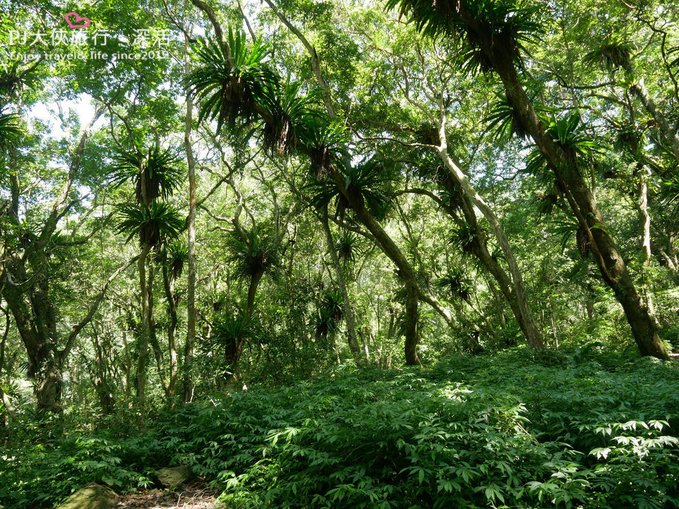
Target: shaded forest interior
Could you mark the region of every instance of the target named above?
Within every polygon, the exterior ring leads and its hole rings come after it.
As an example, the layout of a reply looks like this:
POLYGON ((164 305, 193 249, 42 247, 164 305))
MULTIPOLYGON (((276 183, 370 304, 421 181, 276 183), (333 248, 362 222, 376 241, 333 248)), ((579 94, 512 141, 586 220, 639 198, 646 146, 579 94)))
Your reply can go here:
POLYGON ((162 0, 87 2, 0 0, 0 509, 56 507, 87 485, 114 498, 136 492, 140 501, 156 487, 170 499, 181 489, 228 508, 679 507, 679 231, 679 6, 659 0, 331 0, 162 0), (175 468, 187 475, 175 484, 162 478, 175 468))

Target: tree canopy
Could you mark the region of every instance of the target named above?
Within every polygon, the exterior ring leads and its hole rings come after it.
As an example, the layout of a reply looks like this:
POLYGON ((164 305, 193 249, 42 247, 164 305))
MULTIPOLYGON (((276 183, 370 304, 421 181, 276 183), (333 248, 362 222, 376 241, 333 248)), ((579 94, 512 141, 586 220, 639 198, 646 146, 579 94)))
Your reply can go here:
MULTIPOLYGON (((143 430, 156 417, 183 453, 168 460, 169 443, 157 436, 147 451, 171 463, 191 464, 197 475, 216 483, 231 507, 669 507, 678 502, 676 459, 679 408, 667 385, 677 380, 673 361, 679 341, 679 5, 659 0, 383 0, 165 0, 82 2, 0 0, 0 442, 3 459, 26 453, 27 465, 40 465, 31 442, 54 441, 62 458, 75 446, 74 463, 127 455, 136 431, 110 439, 120 451, 107 456, 94 422, 135 422, 143 430), (236 443, 224 448, 243 457, 217 466, 203 462, 211 446, 227 440, 211 427, 208 402, 233 397, 214 411, 236 443), (610 404, 566 419, 577 407, 554 396, 561 379, 583 405, 612 393, 610 404), (652 381, 644 366, 655 373, 664 411, 630 392, 637 382, 649 400, 652 381), (276 468, 255 459, 264 438, 276 452, 276 468), (479 440, 491 451, 517 449, 489 467, 479 440), (618 485, 644 478, 639 498, 618 485), (202 445, 183 433, 193 422, 205 437, 202 445), (595 369, 592 393, 575 378, 595 369), (339 424, 344 419, 366 429, 354 436, 339 424), (412 390, 413 401, 391 392, 412 390), (523 436, 524 418, 536 423, 523 436), (339 460, 340 443, 352 452, 339 460), (491 369, 508 377, 506 387, 491 369), (638 473, 651 464, 655 475, 638 473)), ((51 478, 58 489, 33 498, 21 483, 33 466, 17 475, 0 474, 0 503, 8 507, 47 507, 77 487, 51 478)), ((72 479, 101 482, 123 492, 149 483, 137 456, 128 465, 94 468, 72 479)))

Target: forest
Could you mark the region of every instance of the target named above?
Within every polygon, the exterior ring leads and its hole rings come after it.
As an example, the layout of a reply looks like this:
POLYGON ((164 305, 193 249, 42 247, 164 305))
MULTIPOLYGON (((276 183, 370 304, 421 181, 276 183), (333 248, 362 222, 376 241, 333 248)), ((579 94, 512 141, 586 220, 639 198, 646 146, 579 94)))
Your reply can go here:
POLYGON ((0 0, 0 509, 221 508, 623 508, 662 509, 679 507, 679 120, 679 3, 661 0, 0 0))

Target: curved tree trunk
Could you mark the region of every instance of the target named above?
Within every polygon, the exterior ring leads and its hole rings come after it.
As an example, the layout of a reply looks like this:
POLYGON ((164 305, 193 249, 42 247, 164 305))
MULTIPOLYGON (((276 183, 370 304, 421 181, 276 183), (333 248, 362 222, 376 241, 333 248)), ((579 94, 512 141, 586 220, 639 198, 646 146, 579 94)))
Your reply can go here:
POLYGON ((656 122, 660 136, 668 145, 677 162, 679 162, 679 136, 676 130, 672 128, 669 122, 663 114, 658 110, 654 100, 651 97, 645 85, 643 78, 641 78, 635 84, 630 87, 630 91, 639 98, 644 107, 656 122))
MULTIPOLYGON (((187 284, 187 333, 184 348, 183 387, 183 402, 190 402, 193 398, 193 383, 192 372, 193 352, 196 335, 196 306, 195 302, 196 280, 196 180, 195 163, 192 145, 193 107, 193 98, 187 94, 187 100, 184 137, 184 146, 186 155, 188 170, 189 198, 189 209, 187 229, 188 235, 188 250, 187 263, 188 267, 187 284)), ((184 41, 185 70, 187 74, 190 69, 188 54, 188 39, 184 41)))
POLYGON ((605 282, 613 291, 624 310, 634 338, 641 354, 654 356, 663 359, 670 358, 658 335, 658 326, 654 316, 643 301, 632 280, 631 276, 611 234, 609 233, 597 203, 578 166, 576 155, 555 142, 546 131, 535 110, 518 76, 511 52, 493 45, 493 41, 489 38, 482 42, 483 49, 503 83, 507 96, 523 127, 529 133, 548 163, 556 178, 559 188, 565 196, 581 227, 588 236, 595 259, 605 282))
POLYGON ((638 198, 639 216, 641 225, 642 233, 643 264, 640 270, 642 274, 641 289, 642 297, 645 304, 652 314, 655 310, 653 297, 648 285, 648 270, 650 266, 652 257, 651 244, 651 217, 648 208, 648 185, 646 180, 650 173, 648 169, 642 164, 637 164, 637 170, 639 182, 638 187, 638 198))
MULTIPOLYGON (((338 171, 332 171, 332 177, 338 189, 349 202, 358 219, 375 238, 385 255, 391 259, 397 267, 399 276, 404 283, 409 294, 407 308, 411 309, 408 320, 414 321, 406 329, 406 354, 407 362, 415 364, 419 363, 416 353, 419 337, 416 326, 411 326, 418 321, 418 308, 413 299, 420 300, 424 295, 417 283, 414 271, 407 260, 398 247, 379 224, 365 208, 360 196, 349 196, 343 177, 338 171)), ((308 52, 312 69, 316 80, 321 89, 326 110, 331 119, 336 117, 335 106, 332 99, 331 90, 322 72, 319 56, 314 47, 302 33, 291 23, 280 9, 270 0, 265 1, 276 15, 300 41, 308 52)))
POLYGON ((418 316, 418 307, 415 301, 421 297, 421 291, 417 283, 415 272, 408 261, 399 248, 387 233, 365 207, 362 196, 358 193, 352 193, 346 188, 344 176, 339 172, 333 169, 331 175, 337 188, 346 199, 357 218, 373 236, 386 256, 391 259, 398 269, 398 276, 403 282, 406 288, 407 294, 406 308, 408 325, 405 330, 406 360, 407 364, 418 364, 419 360, 416 351, 419 340, 417 324, 418 316))
MULTIPOLYGON (((544 347, 543 339, 530 311, 521 273, 506 235, 497 217, 491 208, 470 184, 467 177, 448 153, 446 131, 446 117, 442 107, 439 128, 439 155, 450 175, 455 181, 465 200, 477 207, 490 225, 506 259, 511 279, 507 276, 496 261, 488 253, 484 242, 477 243, 477 255, 486 267, 497 280, 501 290, 507 299, 526 339, 532 348, 540 348, 544 347)), ((481 231, 476 224, 474 211, 467 206, 465 214, 468 224, 471 220, 478 235, 481 231)))
MULTIPOLYGON (((44 273, 41 278, 25 288, 20 284, 30 281, 25 265, 26 259, 13 257, 7 261, 5 272, 6 284, 4 290, 4 297, 12 314, 28 356, 28 376, 32 380, 37 409, 41 413, 61 413, 62 378, 60 357, 57 351, 56 319, 50 296, 48 274, 44 273)), ((28 261, 33 271, 38 271, 44 266, 41 259, 42 250, 38 246, 35 251, 29 254, 28 261)))
MULTIPOLYGON (((523 313, 523 308, 519 305, 517 294, 513 289, 513 282, 505 270, 491 254, 488 249, 486 236, 484 230, 479 226, 472 201, 463 193, 452 177, 442 182, 451 196, 455 196, 464 216, 464 222, 457 217, 455 209, 442 202, 439 203, 453 219, 460 224, 466 224, 474 234, 470 248, 471 254, 475 256, 497 283, 502 295, 507 302, 524 336, 528 341, 532 318, 530 313, 527 317, 523 313)), ((504 315, 499 318, 504 322, 504 315)), ((539 342, 537 347, 541 347, 539 342)))
MULTIPOLYGON (((57 325, 57 314, 51 286, 53 275, 49 260, 49 246, 61 220, 77 201, 69 200, 89 134, 90 130, 102 113, 103 109, 97 109, 91 122, 83 132, 71 158, 66 181, 52 204, 48 214, 39 231, 22 236, 19 249, 6 250, 3 254, 4 262, 0 276, 3 295, 14 318, 15 323, 28 357, 28 375, 33 381, 38 412, 60 413, 63 384, 62 368, 80 332, 90 322, 103 299, 110 283, 125 266, 114 273, 91 303, 83 318, 75 324, 64 338, 60 338, 57 325)), ((10 164, 14 171, 9 172, 10 196, 8 219, 18 230, 23 226, 19 216, 19 206, 21 194, 20 176, 22 172, 17 167, 16 148, 10 155, 10 164)))

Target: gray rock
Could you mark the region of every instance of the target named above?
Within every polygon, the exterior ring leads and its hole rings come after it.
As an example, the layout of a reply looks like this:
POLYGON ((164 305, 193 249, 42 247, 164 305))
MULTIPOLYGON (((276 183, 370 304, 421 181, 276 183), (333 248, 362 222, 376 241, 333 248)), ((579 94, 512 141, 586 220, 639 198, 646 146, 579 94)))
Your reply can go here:
POLYGON ((165 468, 158 470, 156 475, 159 481, 163 486, 173 490, 190 479, 192 474, 189 466, 185 465, 181 465, 181 466, 165 468))
POLYGON ((63 504, 59 505, 56 509, 112 509, 118 503, 118 497, 114 491, 107 487, 96 484, 92 484, 77 491, 68 498, 63 504))

